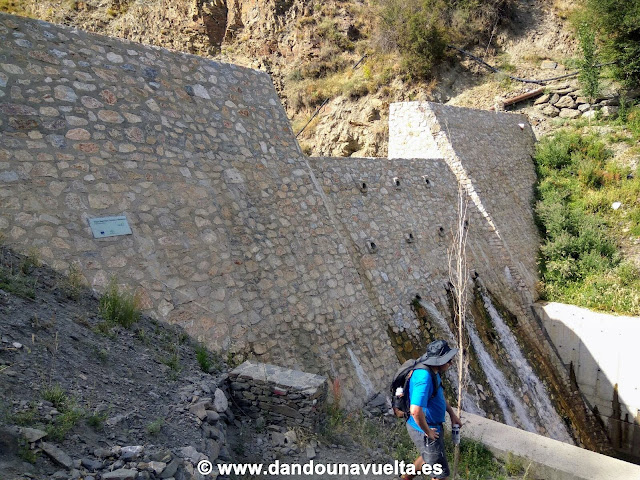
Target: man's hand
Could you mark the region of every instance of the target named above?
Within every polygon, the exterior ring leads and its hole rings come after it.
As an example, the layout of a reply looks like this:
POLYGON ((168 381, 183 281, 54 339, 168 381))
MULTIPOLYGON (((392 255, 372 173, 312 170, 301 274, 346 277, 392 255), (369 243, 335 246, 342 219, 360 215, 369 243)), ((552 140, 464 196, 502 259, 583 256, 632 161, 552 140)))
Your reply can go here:
POLYGON ((452 425, 456 424, 460 426, 462 426, 462 423, 460 418, 452 411, 448 413, 450 413, 450 417, 452 425))
POLYGON ((431 441, 433 441, 439 438, 439 433, 437 429, 431 428, 429 428, 425 431, 427 432, 426 435, 431 441))

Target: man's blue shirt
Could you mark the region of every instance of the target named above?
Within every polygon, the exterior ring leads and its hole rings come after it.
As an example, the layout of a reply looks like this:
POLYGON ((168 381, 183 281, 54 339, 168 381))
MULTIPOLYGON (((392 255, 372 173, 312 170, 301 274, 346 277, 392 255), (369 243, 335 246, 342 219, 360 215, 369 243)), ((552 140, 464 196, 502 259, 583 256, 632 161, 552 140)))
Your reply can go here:
MULTIPOLYGON (((422 407, 426 418, 427 424, 432 428, 438 427, 439 432, 442 433, 440 426, 445 420, 446 406, 443 389, 441 386, 440 374, 436 374, 436 378, 438 387, 438 391, 432 399, 433 383, 431 376, 431 372, 427 369, 415 369, 410 379, 409 386, 410 404, 422 407)), ((407 422, 412 427, 424 433, 411 416, 407 422)))

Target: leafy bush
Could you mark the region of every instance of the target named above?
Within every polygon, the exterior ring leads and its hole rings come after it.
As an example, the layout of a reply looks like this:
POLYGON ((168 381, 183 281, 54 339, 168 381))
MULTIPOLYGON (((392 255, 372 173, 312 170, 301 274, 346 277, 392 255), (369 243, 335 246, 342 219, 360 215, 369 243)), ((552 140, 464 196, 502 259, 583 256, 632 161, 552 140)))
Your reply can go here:
POLYGON ((607 161, 612 155, 596 137, 583 137, 576 133, 561 132, 544 140, 538 145, 535 158, 538 174, 536 218, 543 235, 543 243, 540 250, 540 264, 543 298, 580 305, 601 310, 635 314, 640 313, 640 280, 635 268, 623 262, 614 239, 614 232, 610 225, 625 213, 611 210, 612 201, 623 201, 630 206, 627 221, 633 222, 633 215, 640 215, 633 206, 640 190, 640 181, 628 176, 625 170, 607 161))
POLYGON ((588 23, 584 22, 578 27, 578 37, 582 53, 582 58, 580 61, 580 71, 578 79, 582 86, 584 94, 592 101, 596 98, 600 90, 599 77, 599 70, 596 66, 597 62, 595 35, 588 23))
POLYGON ((208 373, 214 367, 214 363, 219 363, 216 361, 214 361, 208 351, 205 347, 200 345, 195 350, 196 354, 196 358, 199 365, 202 371, 208 373))
POLYGON ((631 86, 640 85, 640 9, 637 1, 613 0, 586 0, 586 13, 601 34, 605 48, 605 52, 611 61, 617 62, 614 69, 616 77, 631 86))
POLYGON ((125 292, 120 292, 119 288, 114 278, 112 278, 105 293, 100 300, 99 311, 101 316, 105 319, 108 324, 118 324, 123 326, 128 329, 139 320, 141 315, 139 308, 139 300, 136 295, 125 292))
POLYGON ((411 79, 430 79, 434 68, 446 58, 446 47, 449 42, 464 44, 489 35, 498 18, 502 15, 507 0, 378 0, 379 12, 379 20, 376 43, 383 52, 395 51, 400 55, 404 73, 411 79))
POLYGON ((42 398, 47 401, 51 402, 55 408, 61 412, 63 412, 68 408, 69 400, 66 393, 59 384, 55 384, 48 387, 42 392, 42 398))

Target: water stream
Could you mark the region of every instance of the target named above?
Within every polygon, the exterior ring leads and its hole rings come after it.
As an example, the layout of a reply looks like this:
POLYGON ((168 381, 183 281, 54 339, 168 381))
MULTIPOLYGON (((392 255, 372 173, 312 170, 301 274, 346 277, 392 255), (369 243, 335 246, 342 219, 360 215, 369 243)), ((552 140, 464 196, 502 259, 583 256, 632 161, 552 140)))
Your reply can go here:
POLYGON ((508 363, 516 370, 518 377, 522 383, 522 394, 526 394, 530 399, 535 411, 536 422, 544 427, 548 437, 568 443, 573 443, 565 425, 553 406, 544 386, 531 367, 521 350, 513 333, 495 307, 490 297, 484 287, 480 285, 479 292, 502 345, 508 354, 508 363))
MULTIPOLYGON (((514 335, 496 308, 483 285, 478 284, 479 290, 484 307, 498 336, 498 340, 506 354, 506 358, 494 359, 479 334, 474 320, 470 315, 465 323, 471 345, 498 407, 506 424, 539 434, 543 427, 546 436, 568 443, 574 443, 562 420, 554 408, 544 387, 521 351, 514 335), (502 366, 520 381, 511 382, 501 367, 502 366), (525 395, 529 400, 529 405, 525 400, 525 395)), ((430 318, 435 322, 447 341, 455 344, 455 337, 447 321, 434 305, 428 301, 420 300, 420 304, 427 312, 430 318)), ((477 401, 477 392, 474 393, 476 383, 472 380, 469 385, 471 392, 464 394, 463 409, 472 413, 483 412, 477 401)), ((450 379, 457 385, 457 378, 451 374, 450 379)))

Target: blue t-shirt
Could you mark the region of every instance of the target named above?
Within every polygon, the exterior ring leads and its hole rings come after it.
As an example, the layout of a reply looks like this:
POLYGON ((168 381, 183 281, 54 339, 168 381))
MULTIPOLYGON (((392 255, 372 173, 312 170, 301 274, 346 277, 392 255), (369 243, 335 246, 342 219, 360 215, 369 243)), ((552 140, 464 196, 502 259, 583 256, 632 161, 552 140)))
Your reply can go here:
MULTIPOLYGON (((417 405, 423 408, 427 423, 430 428, 437 428, 441 434, 441 424, 445 421, 446 405, 443 389, 441 383, 440 375, 436 373, 436 385, 438 385, 438 391, 432 399, 433 383, 431 377, 431 372, 427 369, 416 369, 413 373, 410 379, 409 385, 410 405, 417 405)), ((420 432, 425 433, 417 424, 411 416, 408 421, 408 424, 420 432)))

